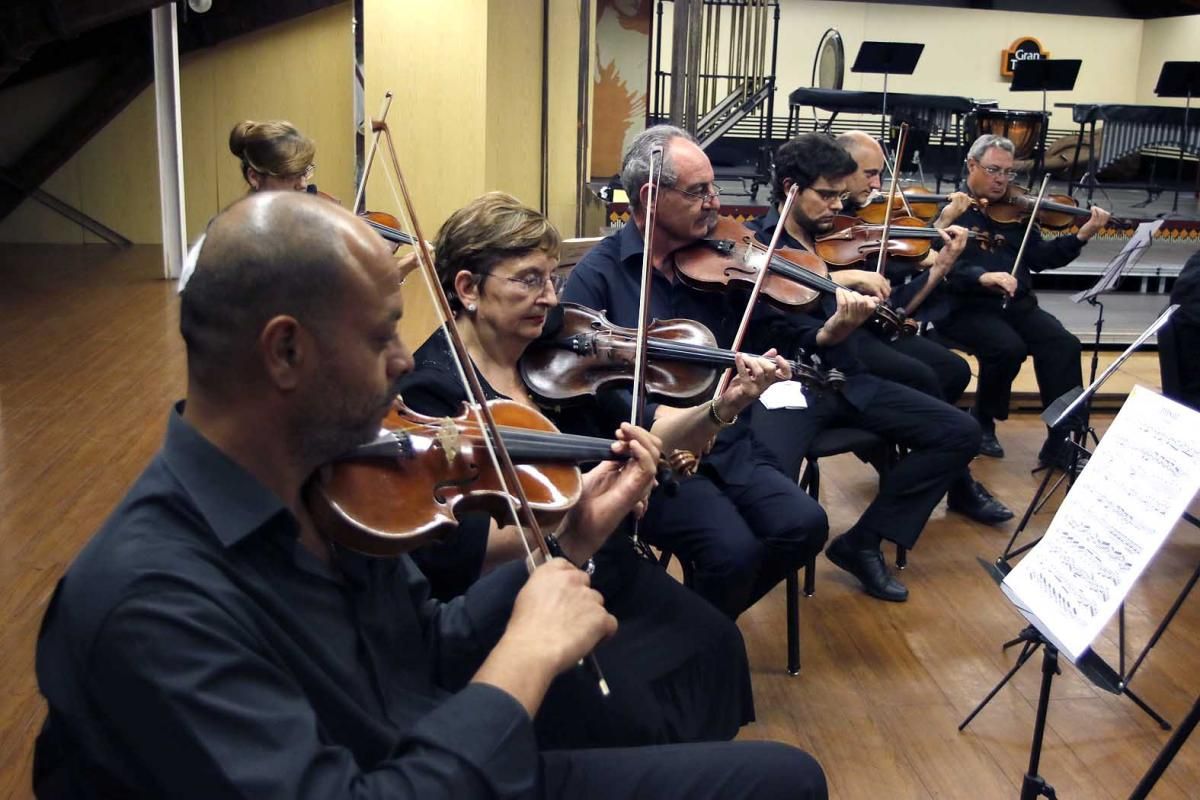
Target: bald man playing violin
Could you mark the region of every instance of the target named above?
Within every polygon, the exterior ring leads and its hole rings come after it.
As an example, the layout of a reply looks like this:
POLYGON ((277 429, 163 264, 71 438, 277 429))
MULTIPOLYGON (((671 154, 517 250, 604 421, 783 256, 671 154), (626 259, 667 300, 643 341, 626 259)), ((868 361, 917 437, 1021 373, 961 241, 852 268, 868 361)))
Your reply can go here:
MULTIPOLYGON (((972 411, 985 431, 981 454, 1003 458, 1004 452, 995 433, 995 421, 1008 418, 1012 384, 1026 356, 1032 355, 1043 408, 1082 382, 1081 343, 1055 317, 1039 307, 1032 285, 1032 273, 1064 266, 1078 257, 1087 241, 1109 222, 1110 213, 1095 206, 1077 233, 1044 240, 1036 223, 1031 230, 1022 261, 1012 274, 1025 229, 1025 223, 996 223, 976 204, 966 209, 953 221, 969 229, 990 234, 990 241, 971 240, 946 280, 951 302, 947 318, 934 324, 939 332, 970 349, 980 361, 975 405, 972 411)), ((973 143, 968 154, 966 188, 973 200, 995 202, 1007 196, 1013 176, 1014 144, 1007 138, 986 133, 973 143)), ((1070 456, 1059 446, 1060 438, 1048 436, 1038 456, 1039 464, 1063 466, 1070 456)))
MULTIPOLYGON (((878 336, 859 336, 857 356, 871 374, 908 386, 956 406, 970 382, 971 372, 966 360, 927 336, 901 336, 891 340, 878 336)), ((929 310, 934 318, 944 315, 947 301, 943 281, 964 249, 967 239, 965 230, 958 226, 947 226, 940 249, 928 253, 922 261, 891 259, 886 263, 886 275, 891 293, 880 296, 901 307, 912 317, 919 310, 929 310)), ((843 211, 851 215, 865 205, 880 189, 885 157, 878 141, 863 131, 850 131, 837 137, 836 141, 854 160, 858 170, 846 177, 846 193, 843 211)), ((972 476, 967 468, 948 491, 948 507, 978 522, 995 525, 1011 519, 1014 513, 972 476)), ((951 194, 951 206, 964 209, 971 199, 962 192, 951 194)))
MULTIPOLYGON (((616 628, 584 572, 557 558, 526 576, 521 562, 500 566, 453 603, 438 603, 408 556, 369 559, 327 540, 307 510, 303 488, 322 465, 375 436, 411 358, 396 332, 402 309, 397 265, 384 241, 362 221, 332 203, 294 192, 266 192, 241 200, 213 220, 195 272, 182 295, 180 316, 188 357, 188 401, 170 414, 164 446, 105 525, 70 566, 49 605, 37 646, 37 677, 50 709, 34 755, 35 790, 46 797, 454 798, 827 797, 823 775, 811 757, 781 744, 748 742, 539 753, 531 722, 554 675, 573 666, 616 628)), ((654 436, 626 428, 622 445, 632 457, 580 501, 589 506, 575 517, 581 541, 602 535, 642 501, 660 457, 654 436)))

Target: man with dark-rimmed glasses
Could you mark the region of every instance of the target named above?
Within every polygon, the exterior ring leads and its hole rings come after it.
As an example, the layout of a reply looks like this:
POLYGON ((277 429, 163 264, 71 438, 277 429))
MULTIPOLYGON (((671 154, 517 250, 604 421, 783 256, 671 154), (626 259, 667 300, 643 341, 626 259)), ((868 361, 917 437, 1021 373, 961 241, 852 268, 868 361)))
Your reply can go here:
MULTIPOLYGON (((1024 223, 993 223, 978 204, 967 209, 954 222, 971 230, 990 233, 990 241, 972 239, 947 277, 952 309, 947 319, 937 323, 937 329, 970 349, 980 362, 974 414, 985 431, 981 454, 999 458, 1005 454, 995 434, 995 421, 1007 419, 1012 385, 1026 356, 1032 355, 1043 408, 1061 395, 1082 383, 1081 342, 1052 315, 1040 308, 1032 287, 1032 273, 1062 267, 1076 259, 1087 241, 1109 221, 1110 213, 1096 206, 1077 232, 1044 241, 1036 224, 1030 231, 1028 242, 1015 276, 1012 272, 1024 233, 1024 223)), ((968 153, 966 189, 973 198, 994 203, 1004 198, 1014 177, 1014 144, 1007 138, 986 133, 973 143, 968 153)), ((1066 455, 1058 446, 1059 440, 1048 437, 1039 454, 1039 464, 1063 465, 1066 455)))

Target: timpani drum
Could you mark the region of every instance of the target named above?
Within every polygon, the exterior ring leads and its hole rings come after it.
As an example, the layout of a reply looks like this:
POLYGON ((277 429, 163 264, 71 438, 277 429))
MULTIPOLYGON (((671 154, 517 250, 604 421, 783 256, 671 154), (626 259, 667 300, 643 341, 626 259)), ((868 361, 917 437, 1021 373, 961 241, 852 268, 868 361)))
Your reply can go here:
POLYGON ((1032 157, 1041 139, 1046 124, 1046 115, 1039 111, 992 109, 978 109, 975 113, 975 136, 986 134, 1001 135, 1011 140, 1015 148, 1014 158, 1018 160, 1027 159, 1032 157))

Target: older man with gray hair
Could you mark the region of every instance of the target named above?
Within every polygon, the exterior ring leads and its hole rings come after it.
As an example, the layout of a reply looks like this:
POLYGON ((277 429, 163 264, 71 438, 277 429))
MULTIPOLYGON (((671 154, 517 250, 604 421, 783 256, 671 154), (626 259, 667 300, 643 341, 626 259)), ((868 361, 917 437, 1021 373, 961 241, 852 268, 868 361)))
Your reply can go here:
MULTIPOLYGON (((1012 382, 1027 355, 1032 355, 1043 407, 1082 382, 1080 341, 1052 315, 1040 308, 1032 287, 1032 273, 1064 266, 1077 258, 1086 242, 1109 222, 1110 213, 1096 206, 1075 234, 1044 240, 1037 225, 1033 225, 1021 263, 1013 270, 1024 233, 1024 223, 994 223, 977 203, 952 221, 968 229, 989 234, 990 240, 972 239, 947 277, 953 307, 947 319, 937 324, 938 330, 971 349, 980 362, 974 413, 984 430, 983 455, 1003 458, 1004 452, 995 434, 995 421, 1008 418, 1012 382)), ((997 202, 1007 196, 1013 178, 1014 146, 1009 139, 991 134, 978 137, 968 152, 966 190, 977 201, 997 202)), ((1058 440, 1048 437, 1039 454, 1039 464, 1063 466, 1069 454, 1063 452, 1058 440)))

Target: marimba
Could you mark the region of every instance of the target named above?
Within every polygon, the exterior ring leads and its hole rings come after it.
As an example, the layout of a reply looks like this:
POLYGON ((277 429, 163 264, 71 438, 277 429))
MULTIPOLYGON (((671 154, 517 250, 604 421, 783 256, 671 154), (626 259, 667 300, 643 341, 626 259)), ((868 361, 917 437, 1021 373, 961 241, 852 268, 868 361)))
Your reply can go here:
MULTIPOLYGON (((1084 136, 1087 134, 1093 156, 1093 167, 1087 172, 1087 181, 1080 179, 1079 188, 1088 187, 1087 199, 1090 204, 1097 181, 1095 174, 1124 157, 1148 147, 1166 147, 1176 150, 1181 160, 1182 154, 1179 149, 1182 142, 1184 151, 1200 155, 1200 113, 1194 113, 1188 119, 1186 137, 1183 130, 1185 109, 1180 107, 1109 104, 1055 104, 1062 106, 1070 105, 1073 110, 1073 119, 1081 128, 1068 181, 1068 189, 1075 189, 1075 175, 1084 136), (1098 122, 1104 122, 1102 142, 1099 153, 1095 149, 1096 127, 1098 122)), ((1154 188, 1144 184, 1134 184, 1138 188, 1152 192, 1154 188)))

